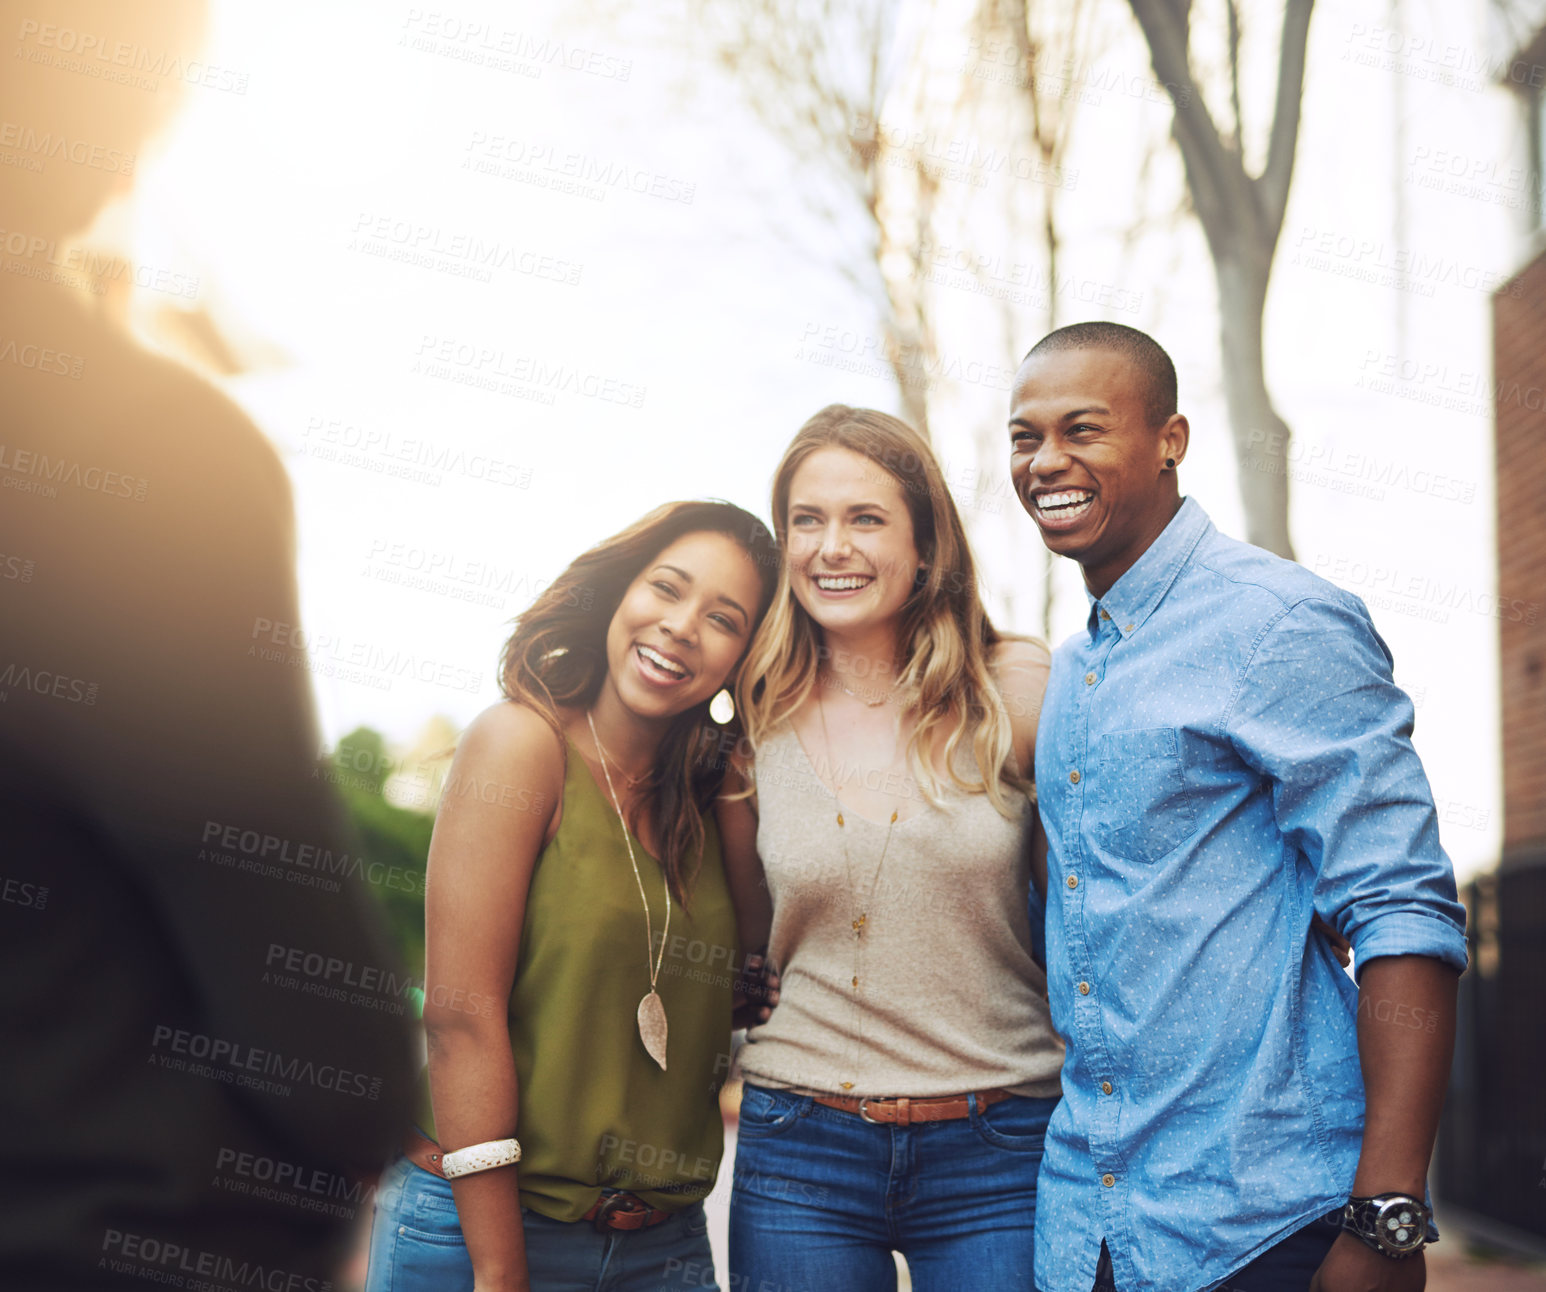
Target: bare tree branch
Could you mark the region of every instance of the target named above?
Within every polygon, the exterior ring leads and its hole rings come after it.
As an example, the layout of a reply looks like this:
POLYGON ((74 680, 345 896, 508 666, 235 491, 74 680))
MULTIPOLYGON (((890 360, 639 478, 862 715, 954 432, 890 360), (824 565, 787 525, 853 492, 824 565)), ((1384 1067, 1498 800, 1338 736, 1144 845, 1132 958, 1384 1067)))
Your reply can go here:
POLYGON ((1228 239, 1231 227, 1230 211, 1240 199, 1240 163, 1224 147, 1218 131, 1191 72, 1188 54, 1189 22, 1189 0, 1129 0, 1147 41, 1155 74, 1168 91, 1174 106, 1173 132, 1183 155, 1194 205, 1210 241, 1228 239))
POLYGON ((1193 205, 1207 238, 1218 287, 1221 370, 1238 462, 1237 478, 1245 507, 1249 540, 1284 556, 1293 556, 1288 527, 1287 427, 1275 409, 1266 382, 1262 346, 1262 325, 1273 256, 1282 226, 1297 145, 1309 21, 1314 0, 1286 0, 1274 110, 1263 174, 1253 178, 1245 168, 1244 128, 1238 85, 1240 31, 1234 0, 1227 0, 1230 96, 1237 131, 1233 147, 1226 147, 1191 74, 1188 50, 1190 0, 1128 0, 1146 38, 1155 71, 1166 84, 1174 104, 1172 131, 1179 147, 1193 205))
MULTIPOLYGON (((885 265, 892 242, 883 217, 883 188, 894 176, 887 168, 885 115, 891 88, 885 81, 898 19, 899 0, 693 0, 694 29, 706 37, 717 61, 734 78, 746 101, 768 130, 796 156, 817 168, 838 200, 830 202, 817 185, 801 185, 807 208, 837 229, 859 233, 864 242, 862 255, 841 244, 830 256, 830 265, 861 289, 874 309, 907 420, 927 438, 927 360, 933 353, 923 297, 887 273, 885 265)), ((896 169, 895 175, 924 177, 921 161, 896 169)))
POLYGON ((1233 140, 1234 152, 1244 155, 1244 125, 1240 94, 1240 20, 1237 0, 1227 0, 1228 38, 1228 53, 1230 77, 1230 94, 1234 125, 1233 140))
POLYGON ((1281 41, 1276 101, 1267 159, 1259 184, 1262 195, 1262 212, 1275 242, 1283 220, 1294 164, 1299 130, 1308 33, 1313 0, 1288 0, 1285 10, 1281 41))

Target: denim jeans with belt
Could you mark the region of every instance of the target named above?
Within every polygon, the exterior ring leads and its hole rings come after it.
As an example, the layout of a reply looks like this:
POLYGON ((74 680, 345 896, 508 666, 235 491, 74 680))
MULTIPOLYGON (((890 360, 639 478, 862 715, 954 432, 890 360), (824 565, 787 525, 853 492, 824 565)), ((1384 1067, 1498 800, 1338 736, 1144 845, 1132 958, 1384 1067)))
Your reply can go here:
POLYGON ((968 1118, 901 1126, 868 1123, 855 1114, 821 1105, 814 1098, 747 1084, 742 1097, 730 1217, 730 1284, 733 1292, 775 1289, 779 1292, 889 1292, 896 1288, 895 1250, 905 1255, 915 1292, 1002 1292, 1033 1287, 1033 1244, 1037 1177, 1046 1126, 1057 1100, 1013 1096, 979 1111, 972 1096, 968 1118))
MULTIPOLYGON (((522 1208, 528 1274, 534 1292, 718 1292, 703 1205, 696 1203, 654 1227, 636 1231, 595 1230, 590 1222, 560 1222, 522 1208)), ((375 1197, 365 1292, 473 1292, 473 1268, 461 1230, 450 1183, 400 1157, 382 1176, 375 1197)))

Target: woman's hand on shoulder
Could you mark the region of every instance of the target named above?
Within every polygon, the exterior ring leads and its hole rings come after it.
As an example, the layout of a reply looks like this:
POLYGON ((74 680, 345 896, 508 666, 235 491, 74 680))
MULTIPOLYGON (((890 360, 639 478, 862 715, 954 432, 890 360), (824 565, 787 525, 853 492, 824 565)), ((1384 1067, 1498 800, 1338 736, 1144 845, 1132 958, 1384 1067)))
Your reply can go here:
POLYGON ((1028 778, 1032 773, 1036 732, 1051 664, 1051 655, 1046 646, 1037 640, 1007 636, 996 645, 992 658, 993 672, 1009 716, 1013 732, 1016 763, 1028 778))

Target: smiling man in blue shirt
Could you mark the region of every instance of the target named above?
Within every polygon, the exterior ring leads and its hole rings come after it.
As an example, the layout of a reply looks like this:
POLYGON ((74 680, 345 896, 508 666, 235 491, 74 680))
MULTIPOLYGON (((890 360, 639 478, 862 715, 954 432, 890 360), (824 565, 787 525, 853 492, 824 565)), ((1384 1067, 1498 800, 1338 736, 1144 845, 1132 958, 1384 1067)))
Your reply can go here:
POLYGON ((1123 1292, 1420 1290, 1424 1285, 1425 1181, 1451 1056, 1456 978, 1465 965, 1464 919, 1426 778, 1410 741, 1414 706, 1392 680, 1391 657, 1360 600, 1291 562, 1222 535, 1176 480, 1189 438, 1169 358, 1149 336, 1118 324, 1065 327, 1043 339, 1021 364, 1011 396, 1011 478, 1049 549, 1081 563, 1091 607, 1085 628, 1056 651, 1037 740, 1036 779, 1047 844, 1047 973, 1053 1021, 1067 1042, 1062 1101, 1048 1128, 1036 1216, 1036 1283, 1041 1292, 1089 1292, 1093 1279, 1123 1292), (1316 912, 1353 944, 1356 987, 1323 939, 1306 936, 1316 912))

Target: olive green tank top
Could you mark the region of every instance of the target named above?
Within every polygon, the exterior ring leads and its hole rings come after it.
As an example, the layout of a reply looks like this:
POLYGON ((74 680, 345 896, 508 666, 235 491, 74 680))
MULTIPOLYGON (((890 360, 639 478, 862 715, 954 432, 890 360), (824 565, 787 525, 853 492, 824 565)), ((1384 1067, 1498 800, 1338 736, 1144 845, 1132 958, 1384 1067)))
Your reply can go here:
MULTIPOLYGON (((733 976, 738 956, 735 922, 713 816, 706 816, 702 862, 690 891, 691 915, 673 900, 657 987, 668 1018, 667 1070, 662 1071, 644 1049, 635 1020, 639 1001, 650 989, 644 912, 616 810, 570 743, 559 829, 538 857, 530 886, 508 1016, 519 1094, 517 1134, 524 1155, 517 1169, 522 1206, 555 1220, 576 1221, 597 1201, 603 1188, 626 1189, 658 1209, 679 1210, 710 1194, 724 1147, 718 1092, 729 1070, 733 976)), ((665 892, 660 863, 631 835, 659 953, 663 929, 665 892)), ((422 1077, 418 1125, 433 1138, 435 1131, 426 1072, 422 1077)))

